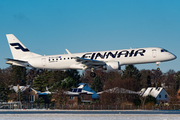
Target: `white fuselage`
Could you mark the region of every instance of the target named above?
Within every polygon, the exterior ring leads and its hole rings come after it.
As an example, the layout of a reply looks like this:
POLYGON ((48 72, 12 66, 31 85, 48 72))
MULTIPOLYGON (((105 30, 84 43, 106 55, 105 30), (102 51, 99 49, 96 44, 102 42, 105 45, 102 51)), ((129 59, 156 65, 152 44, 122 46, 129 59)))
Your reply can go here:
MULTIPOLYGON (((104 61, 105 63, 112 62, 119 62, 121 66, 123 65, 134 64, 153 63, 158 62, 162 62, 172 60, 176 58, 177 57, 173 54, 161 48, 154 47, 152 48, 147 48, 129 49, 119 50, 105 51, 93 52, 83 53, 79 53, 73 54, 71 55, 75 56, 82 58, 100 61, 104 61)), ((82 64, 81 63, 76 61, 72 56, 68 54, 59 54, 61 55, 42 56, 31 58, 26 59, 31 67, 33 67, 41 69, 56 69, 60 70, 73 69, 85 69, 86 67, 86 65, 82 64)))

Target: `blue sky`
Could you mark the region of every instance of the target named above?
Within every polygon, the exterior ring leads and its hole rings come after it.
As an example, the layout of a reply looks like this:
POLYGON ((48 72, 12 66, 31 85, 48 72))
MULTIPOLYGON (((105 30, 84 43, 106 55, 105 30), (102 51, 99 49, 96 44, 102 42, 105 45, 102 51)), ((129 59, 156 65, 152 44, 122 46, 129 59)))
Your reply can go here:
MULTIPOLYGON (((172 61, 161 63, 160 67, 163 72, 167 72, 170 68, 176 71, 180 70, 179 58, 180 52, 180 0, 113 0, 0 0, 0 42, 1 40, 0 49, 0 68, 5 68, 9 66, 5 64, 4 58, 12 58, 5 34, 13 34, 29 49, 33 52, 43 55, 62 54, 66 53, 65 49, 68 49, 72 53, 96 51, 111 50, 134 48, 151 47, 161 47, 166 49, 175 54, 178 58, 172 61)), ((143 64, 135 66, 139 69, 156 69, 156 64, 143 64)))

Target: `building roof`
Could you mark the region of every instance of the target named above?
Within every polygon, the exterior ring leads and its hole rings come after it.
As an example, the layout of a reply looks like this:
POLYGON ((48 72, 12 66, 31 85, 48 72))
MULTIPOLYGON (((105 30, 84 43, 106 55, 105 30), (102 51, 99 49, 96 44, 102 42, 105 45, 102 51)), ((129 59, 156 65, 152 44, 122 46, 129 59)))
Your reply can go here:
POLYGON ((99 97, 99 95, 93 90, 89 87, 87 83, 79 83, 78 86, 78 88, 73 88, 71 92, 69 91, 67 91, 67 94, 70 95, 75 95, 84 93, 87 94, 92 95, 93 100, 94 99, 98 99, 99 97))
MULTIPOLYGON (((52 93, 48 91, 44 92, 41 92, 30 87, 30 85, 25 85, 27 86, 19 86, 19 90, 22 92, 23 92, 28 88, 32 89, 34 91, 39 95, 47 95, 52 93)), ((14 86, 12 87, 15 92, 17 93, 18 91, 17 90, 17 86, 14 86)))
MULTIPOLYGON (((22 92, 24 92, 27 88, 31 87, 28 85, 26 86, 19 86, 19 90, 22 92)), ((12 87, 15 92, 17 93, 18 92, 17 87, 18 86, 14 86, 12 87)))
POLYGON ((148 87, 147 89, 143 88, 141 90, 139 93, 142 97, 146 97, 146 96, 150 95, 156 98, 164 88, 162 87, 156 87, 158 88, 154 87, 148 87))
POLYGON ((39 95, 47 95, 51 94, 51 92, 47 91, 45 92, 38 92, 39 95))
POLYGON ((77 88, 81 88, 83 91, 89 93, 87 94, 92 94, 92 98, 95 99, 99 99, 100 96, 92 89, 89 87, 87 83, 79 83, 78 85, 80 86, 77 88))
POLYGON ((85 90, 82 89, 84 88, 73 88, 71 92, 78 93, 84 93, 89 94, 93 94, 95 93, 85 90))
POLYGON ((76 92, 66 91, 64 93, 68 95, 79 95, 81 93, 76 92))
POLYGON ((97 93, 97 94, 101 94, 105 92, 112 93, 117 93, 130 94, 140 94, 137 92, 133 91, 122 88, 115 87, 115 88, 110 89, 103 91, 97 93))

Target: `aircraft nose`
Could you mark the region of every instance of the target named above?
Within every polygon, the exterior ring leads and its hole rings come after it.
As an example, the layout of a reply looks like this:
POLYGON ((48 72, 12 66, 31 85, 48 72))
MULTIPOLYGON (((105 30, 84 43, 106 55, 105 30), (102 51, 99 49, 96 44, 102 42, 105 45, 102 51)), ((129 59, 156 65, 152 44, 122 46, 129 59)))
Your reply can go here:
POLYGON ((171 57, 173 61, 175 58, 176 60, 177 56, 171 53, 171 57))

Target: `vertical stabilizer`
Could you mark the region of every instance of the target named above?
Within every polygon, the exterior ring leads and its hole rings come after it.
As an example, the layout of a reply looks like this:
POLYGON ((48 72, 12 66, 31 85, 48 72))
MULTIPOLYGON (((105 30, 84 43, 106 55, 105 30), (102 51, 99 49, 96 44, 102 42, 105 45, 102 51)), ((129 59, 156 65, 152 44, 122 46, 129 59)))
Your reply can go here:
POLYGON ((7 39, 12 53, 13 58, 15 59, 26 60, 24 59, 34 57, 41 56, 41 55, 36 54, 29 51, 30 50, 26 48, 13 34, 6 34, 7 39))

